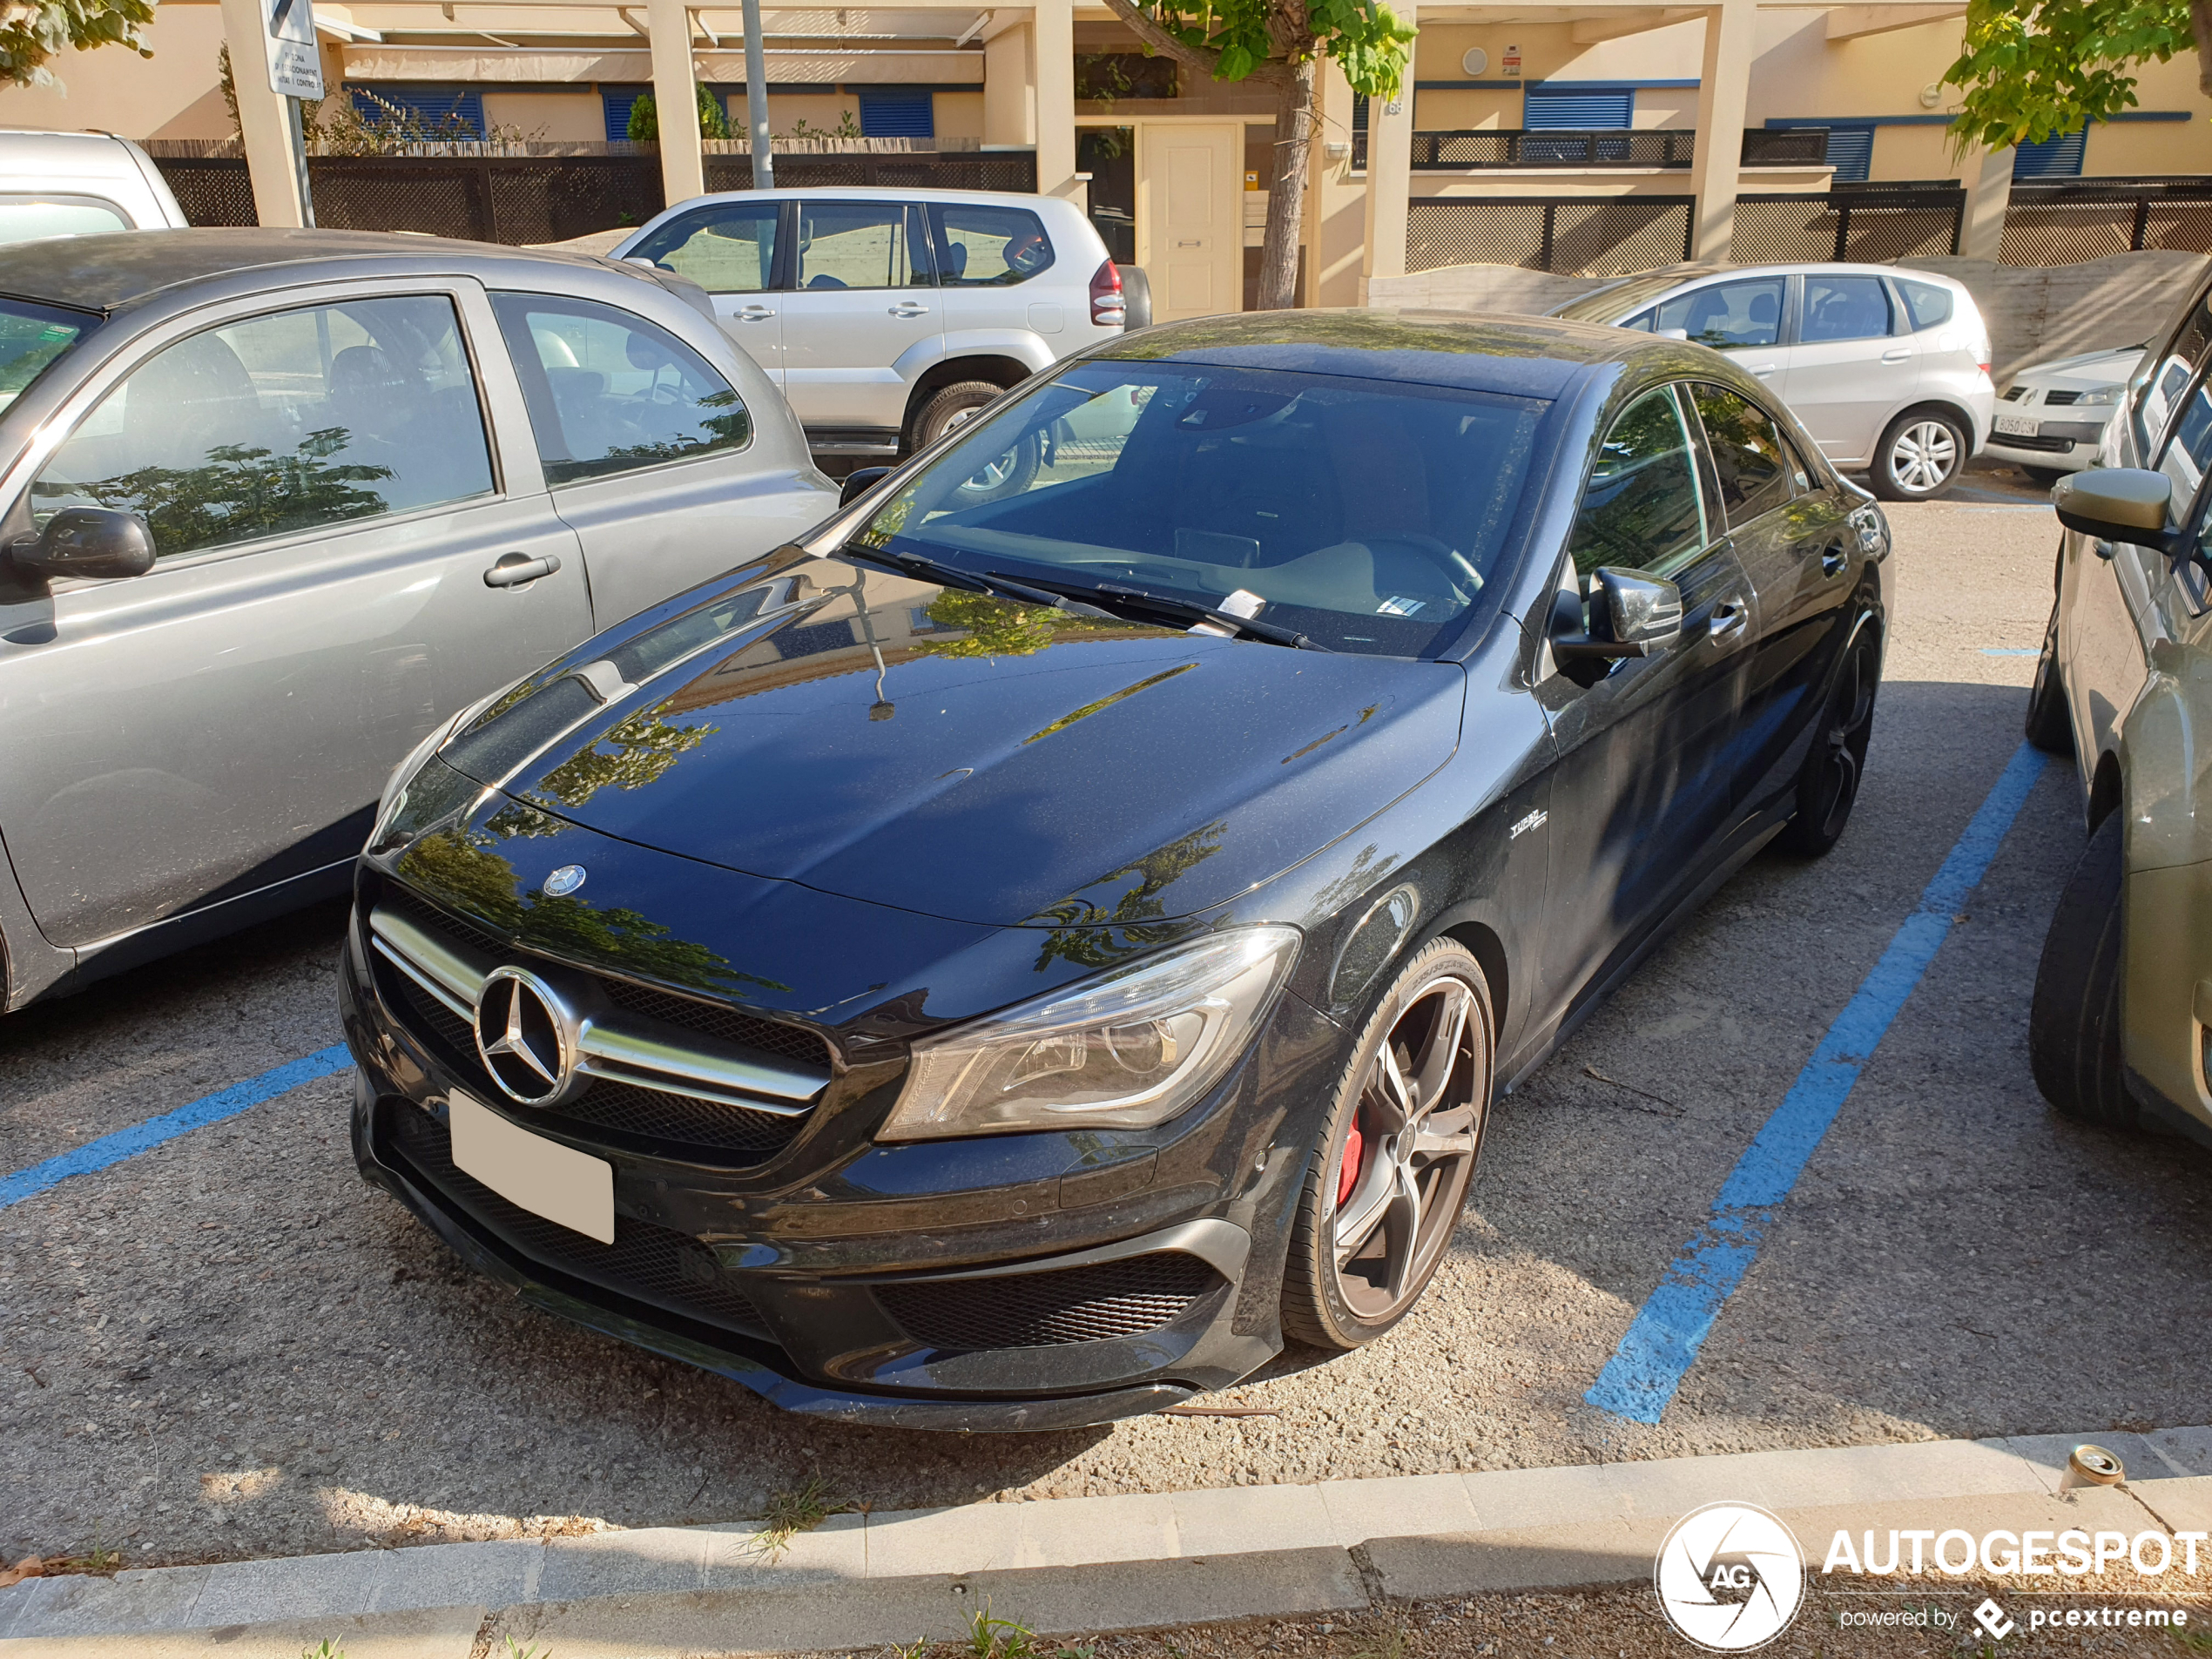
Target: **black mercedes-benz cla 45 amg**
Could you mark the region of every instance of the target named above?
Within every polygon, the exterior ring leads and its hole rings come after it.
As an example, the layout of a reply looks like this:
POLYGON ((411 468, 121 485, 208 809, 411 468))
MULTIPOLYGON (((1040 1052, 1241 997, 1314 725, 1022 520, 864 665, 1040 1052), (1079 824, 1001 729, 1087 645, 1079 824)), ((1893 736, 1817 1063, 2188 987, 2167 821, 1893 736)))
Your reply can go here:
POLYGON ((1865 756, 1885 637, 1887 526, 1762 386, 1706 348, 1601 327, 1420 314, 1318 313, 1203 320, 1130 334, 1036 378, 887 476, 856 479, 841 511, 809 536, 609 631, 443 727, 392 779, 359 870, 342 997, 360 1078, 352 1134, 359 1164, 476 1268, 577 1323, 730 1376, 783 1406, 840 1419, 946 1428, 1050 1428, 1104 1422, 1235 1382, 1292 1339, 1345 1350, 1377 1339, 1414 1306, 1451 1244, 1494 1105, 1669 927, 1768 842, 1817 855, 1844 831, 1865 756))

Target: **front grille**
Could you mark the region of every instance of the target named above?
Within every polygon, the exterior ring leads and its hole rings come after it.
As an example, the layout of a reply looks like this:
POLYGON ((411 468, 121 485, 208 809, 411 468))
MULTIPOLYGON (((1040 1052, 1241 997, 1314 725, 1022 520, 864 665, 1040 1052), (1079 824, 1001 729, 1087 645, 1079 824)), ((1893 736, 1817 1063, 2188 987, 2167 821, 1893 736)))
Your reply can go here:
POLYGON ((617 1214, 615 1243, 609 1246, 519 1208, 459 1170, 452 1161, 449 1132, 444 1124, 418 1107, 388 1100, 378 1108, 390 1148, 421 1183, 436 1188, 527 1258, 615 1293, 759 1338, 767 1334, 755 1306, 732 1282, 712 1251, 700 1240, 671 1229, 617 1214))
POLYGON ((2075 441, 2070 438, 1999 433, 1993 435, 1991 442, 2002 447, 2038 452, 2065 453, 2074 448, 2075 441))
POLYGON ((915 1341, 942 1350, 969 1351, 1060 1345, 1139 1335, 1168 1325, 1224 1282, 1206 1262, 1181 1251, 1161 1251, 1121 1260, 1020 1275, 948 1281, 912 1281, 877 1285, 874 1292, 886 1311, 915 1341))
POLYGON ((2007 388, 2001 395, 2001 401, 2011 402, 2020 401, 2028 389, 2024 385, 2015 384, 2007 388))
POLYGON ((2051 389, 2045 392, 2043 401, 2047 406, 2072 406, 2080 400, 2080 391, 2074 389, 2051 389))
MULTIPOLYGON (((605 1077, 595 1077, 577 1094, 540 1114, 549 1123, 611 1149, 729 1168, 765 1162, 795 1138, 807 1119, 605 1077)), ((489 1101, 505 1098, 482 1063, 470 1024, 378 952, 373 959, 382 998, 462 1085, 489 1101)), ((673 1024, 670 1012, 678 1008, 690 1015, 690 1029, 732 1046, 745 1045, 756 1029, 773 1034, 783 1057, 820 1065, 826 1055, 821 1042, 808 1032, 610 978, 596 981, 616 1007, 673 1024)), ((480 930, 395 892, 379 908, 396 910, 415 926, 492 961, 514 961, 522 955, 480 930)))

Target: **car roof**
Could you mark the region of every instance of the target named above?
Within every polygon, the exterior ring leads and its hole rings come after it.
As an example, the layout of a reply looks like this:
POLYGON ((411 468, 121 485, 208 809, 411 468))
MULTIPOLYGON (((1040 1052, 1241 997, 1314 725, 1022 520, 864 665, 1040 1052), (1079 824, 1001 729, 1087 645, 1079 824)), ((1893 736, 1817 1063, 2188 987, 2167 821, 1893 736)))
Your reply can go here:
POLYGON ((1556 398, 1595 368, 1655 355, 1678 356, 1681 343, 1609 327, 1554 319, 1440 310, 1377 309, 1270 312, 1219 316, 1168 323, 1136 332, 1095 354, 1096 358, 1170 361, 1300 371, 1541 398, 1556 398))
MULTIPOLYGON (((1955 278, 1932 271, 1876 263, 1818 260, 1739 265, 1713 262, 1690 262, 1636 273, 1606 284, 1606 287, 1669 278, 1681 286, 1720 277, 1733 279, 1796 274, 1833 273, 1902 277, 1931 281, 1967 292, 1965 284, 1955 278)), ((1602 287, 1589 290, 1589 296, 1606 291, 1602 287)))
POLYGON ((138 178, 138 167, 125 141, 112 134, 91 132, 66 132, 0 128, 0 177, 14 179, 56 172, 77 178, 96 175, 138 178))
POLYGON ((273 229, 205 228, 116 233, 37 239, 0 246, 0 293, 60 307, 110 313, 164 290, 250 270, 283 268, 296 277, 300 267, 375 259, 465 258, 471 265, 502 260, 545 260, 574 264, 581 255, 388 233, 273 229))
POLYGON ((961 190, 921 187, 850 186, 777 186, 764 190, 710 192, 677 204, 678 208, 691 208, 701 203, 768 199, 887 201, 940 201, 983 205, 1019 205, 1031 207, 1062 199, 1038 194, 986 190, 961 190))

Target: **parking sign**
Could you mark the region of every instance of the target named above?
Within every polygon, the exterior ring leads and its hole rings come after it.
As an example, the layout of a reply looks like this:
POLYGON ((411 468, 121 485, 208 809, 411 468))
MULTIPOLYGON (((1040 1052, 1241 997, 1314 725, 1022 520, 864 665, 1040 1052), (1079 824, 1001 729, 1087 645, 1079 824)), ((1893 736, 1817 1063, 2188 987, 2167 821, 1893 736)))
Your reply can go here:
POLYGON ((279 94, 318 100, 325 95, 309 0, 262 0, 270 88, 279 94))

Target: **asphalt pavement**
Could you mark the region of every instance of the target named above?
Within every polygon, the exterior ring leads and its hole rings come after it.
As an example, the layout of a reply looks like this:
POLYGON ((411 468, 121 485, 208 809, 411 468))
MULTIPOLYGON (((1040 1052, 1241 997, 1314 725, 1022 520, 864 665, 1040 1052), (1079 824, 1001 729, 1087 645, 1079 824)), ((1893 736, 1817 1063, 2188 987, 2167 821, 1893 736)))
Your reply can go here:
MULTIPOLYGON (((813 1424, 779 1414, 739 1387, 570 1328, 466 1274, 427 1231, 355 1177, 346 1143, 347 1079, 327 1078, 0 1210, 0 1380, 10 1450, 0 1474, 0 1554, 118 1552, 132 1566, 735 1519, 816 1478, 826 1496, 885 1510, 994 1499, 1142 1492, 1782 1448, 2212 1422, 2212 1388, 2195 1339, 2212 1302, 2202 1210, 2212 1159, 2184 1143, 2088 1133, 2054 1118, 2028 1078, 2023 1030, 2037 952, 2082 830, 2070 768, 2047 767, 1929 970, 1867 1067, 1658 1425, 1624 1423, 1582 1399, 1637 1311, 2018 749, 2025 688, 2048 607, 2055 524, 2031 492, 1977 473, 1956 502, 1896 509, 1898 610, 1863 796, 1842 846, 1817 864, 1764 855, 1731 882, 1499 1111, 1466 1224, 1423 1307, 1386 1339, 1351 1357, 1292 1352, 1228 1398, 1273 1416, 1147 1419, 1081 1433, 959 1438, 813 1424)), ((0 1173, 18 1170, 337 1042, 333 982, 340 912, 314 910, 0 1021, 0 1173)))

